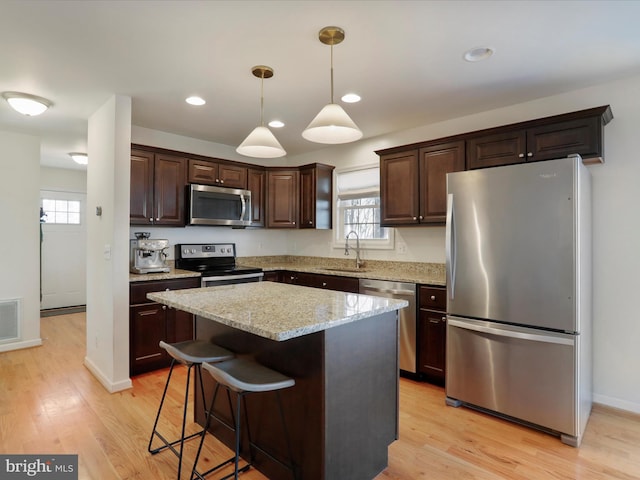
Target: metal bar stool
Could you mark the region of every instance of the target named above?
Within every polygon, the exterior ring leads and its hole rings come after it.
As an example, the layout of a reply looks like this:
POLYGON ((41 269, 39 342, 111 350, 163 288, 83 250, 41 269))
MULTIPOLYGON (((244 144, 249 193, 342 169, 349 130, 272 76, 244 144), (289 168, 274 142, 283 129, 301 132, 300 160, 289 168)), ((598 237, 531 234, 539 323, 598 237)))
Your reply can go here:
POLYGON ((196 377, 199 381, 202 394, 202 405, 205 406, 201 366, 204 362, 220 362, 232 359, 235 355, 228 350, 212 343, 200 340, 191 340, 172 344, 162 341, 158 344, 172 357, 172 361, 162 397, 149 442, 148 451, 152 454, 156 454, 166 449, 170 449, 178 458, 178 471, 177 478, 180 480, 184 442, 199 435, 203 435, 205 431, 200 431, 185 437, 185 431, 188 402, 191 371, 195 366, 196 372, 196 377), (185 393, 181 435, 178 439, 171 441, 167 440, 157 429, 162 410, 173 371, 177 363, 182 364, 188 367, 185 393), (151 448, 155 436, 162 441, 162 446, 155 448, 151 448), (179 451, 173 446, 179 443, 179 451))
POLYGON ((294 380, 278 372, 246 358, 234 358, 234 359, 216 364, 204 363, 203 367, 214 379, 218 383, 208 411, 204 430, 196 456, 191 477, 201 479, 228 464, 234 462, 234 472, 223 477, 219 480, 230 478, 238 479, 238 474, 249 469, 253 458, 251 448, 257 449, 274 461, 290 470, 295 480, 296 476, 292 461, 291 448, 287 432, 283 409, 279 390, 296 385, 294 380), (213 412, 214 403, 220 386, 237 393, 236 411, 233 415, 235 419, 235 455, 216 466, 202 473, 197 471, 198 461, 213 412), (252 442, 249 426, 245 396, 252 393, 265 392, 275 391, 289 456, 291 464, 286 464, 252 442), (249 442, 250 461, 239 469, 241 437, 241 406, 243 402, 249 442))

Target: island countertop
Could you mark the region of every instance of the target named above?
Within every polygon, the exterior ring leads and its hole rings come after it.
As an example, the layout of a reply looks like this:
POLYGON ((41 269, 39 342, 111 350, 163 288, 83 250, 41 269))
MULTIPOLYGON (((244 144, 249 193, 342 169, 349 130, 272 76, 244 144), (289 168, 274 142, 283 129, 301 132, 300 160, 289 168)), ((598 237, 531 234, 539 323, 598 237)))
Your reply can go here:
POLYGON ((147 297, 153 301, 209 319, 231 327, 273 340, 282 341, 298 337, 403 308, 408 306, 408 301, 270 282, 253 282, 249 283, 195 289, 179 290, 149 293, 147 297))

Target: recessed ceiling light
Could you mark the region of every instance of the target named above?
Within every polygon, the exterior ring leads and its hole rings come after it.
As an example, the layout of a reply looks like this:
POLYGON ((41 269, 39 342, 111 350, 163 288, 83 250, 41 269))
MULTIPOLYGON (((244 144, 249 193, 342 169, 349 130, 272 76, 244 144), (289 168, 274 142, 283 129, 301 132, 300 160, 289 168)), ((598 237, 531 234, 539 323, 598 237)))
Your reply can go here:
POLYGON ((285 125, 282 121, 278 120, 274 120, 270 122, 269 123, 268 125, 273 128, 281 128, 285 125))
POLYGON ((489 47, 477 47, 469 50, 464 53, 463 57, 465 61, 472 62, 476 62, 488 59, 490 57, 494 54, 495 50, 489 47))
POLYGON ((44 98, 29 94, 17 92, 3 92, 2 95, 7 101, 12 108, 22 114, 29 116, 36 116, 41 114, 53 105, 52 102, 44 98))
POLYGON ((350 94, 345 94, 341 99, 343 102, 348 103, 356 103, 360 101, 361 97, 358 95, 354 93, 348 93, 350 94))
POLYGON ((200 97, 196 96, 191 96, 185 99, 188 104, 196 106, 200 106, 206 104, 206 101, 200 97))
POLYGON ((76 152, 72 152, 68 154, 75 162, 81 165, 87 165, 88 163, 88 156, 86 153, 76 152))

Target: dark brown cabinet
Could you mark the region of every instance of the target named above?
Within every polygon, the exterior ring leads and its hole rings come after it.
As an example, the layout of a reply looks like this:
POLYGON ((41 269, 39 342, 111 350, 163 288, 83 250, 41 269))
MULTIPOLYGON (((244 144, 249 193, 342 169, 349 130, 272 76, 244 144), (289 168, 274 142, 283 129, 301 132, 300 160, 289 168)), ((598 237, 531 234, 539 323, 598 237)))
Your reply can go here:
POLYGON ((266 173, 264 169, 252 168, 247 168, 247 189, 251 191, 251 226, 258 227, 265 227, 265 207, 266 185, 266 173))
POLYGON ((131 171, 130 224, 135 225, 158 225, 185 226, 185 196, 186 174, 186 162, 184 158, 145 151, 132 149, 131 156, 131 171))
POLYGON ((318 164, 313 164, 300 167, 300 219, 299 228, 332 229, 332 206, 333 196, 332 184, 333 166, 318 164))
POLYGON ((196 288, 200 286, 200 277, 182 279, 140 282, 134 282, 130 284, 130 375, 136 375, 168 366, 171 360, 163 349, 158 346, 160 341, 171 343, 193 339, 194 327, 192 314, 164 306, 151 301, 146 298, 146 294, 152 292, 189 288, 196 288))
POLYGON ((446 350, 446 288, 442 287, 420 286, 419 291, 418 345, 418 372, 428 380, 443 385, 445 378, 446 350))
POLYGON ((299 169, 271 169, 267 170, 267 214, 266 216, 268 228, 297 228, 299 215, 299 169))
POLYGON ((446 214, 446 174, 465 169, 465 156, 464 141, 446 143, 427 145, 422 148, 382 155, 380 161, 382 226, 395 226, 425 224, 444 224, 446 214))
POLYGON ((494 129, 471 135, 467 141, 467 169, 473 169, 528 162, 548 160, 565 157, 572 154, 579 154, 585 159, 601 159, 603 152, 603 128, 613 116, 608 106, 585 111, 494 129))
POLYGON ((329 275, 304 272, 281 271, 280 281, 284 283, 340 291, 352 293, 358 293, 359 289, 359 282, 358 278, 335 275, 329 275))
POLYGON ((189 159, 188 166, 188 177, 189 183, 212 185, 234 188, 247 189, 247 177, 248 173, 247 168, 243 166, 212 161, 203 160, 189 159))

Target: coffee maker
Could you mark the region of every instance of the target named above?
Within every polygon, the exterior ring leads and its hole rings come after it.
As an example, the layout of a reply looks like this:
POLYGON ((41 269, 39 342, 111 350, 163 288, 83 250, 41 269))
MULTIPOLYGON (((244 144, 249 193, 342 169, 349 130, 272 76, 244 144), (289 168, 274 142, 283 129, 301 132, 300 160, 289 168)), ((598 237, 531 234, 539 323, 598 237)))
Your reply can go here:
POLYGON ((130 272, 139 274, 163 272, 169 272, 170 268, 165 261, 167 254, 163 251, 169 247, 169 241, 165 239, 149 239, 150 233, 146 232, 135 232, 136 239, 130 241, 130 272))

